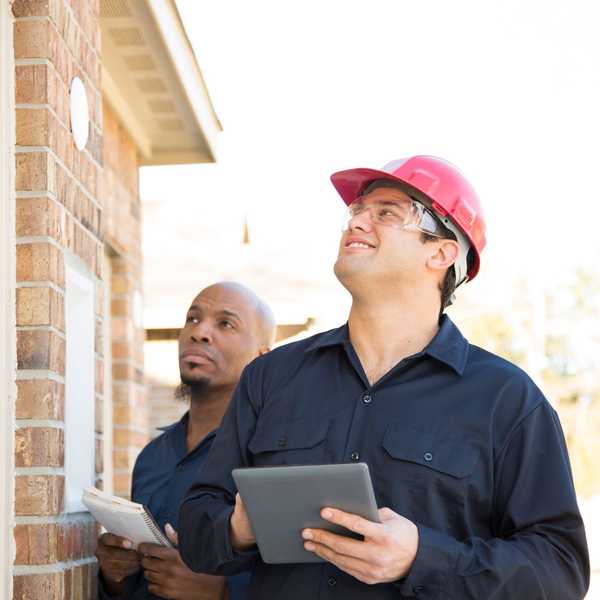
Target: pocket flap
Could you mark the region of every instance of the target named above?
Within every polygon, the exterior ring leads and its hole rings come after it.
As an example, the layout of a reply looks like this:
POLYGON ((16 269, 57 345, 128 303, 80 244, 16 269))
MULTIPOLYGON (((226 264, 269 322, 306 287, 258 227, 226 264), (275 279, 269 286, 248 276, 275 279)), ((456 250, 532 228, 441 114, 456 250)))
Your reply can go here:
POLYGON ((317 421, 304 419, 279 423, 259 423, 256 431, 248 444, 249 451, 255 454, 272 451, 281 451, 314 447, 323 441, 326 437, 329 426, 329 419, 324 419, 317 421))
POLYGON ((473 448, 467 444, 461 443, 455 440, 445 439, 442 435, 418 431, 390 424, 385 433, 382 445, 389 454, 395 459, 402 460, 418 464, 437 471, 459 478, 469 475, 473 470, 476 456, 473 448))

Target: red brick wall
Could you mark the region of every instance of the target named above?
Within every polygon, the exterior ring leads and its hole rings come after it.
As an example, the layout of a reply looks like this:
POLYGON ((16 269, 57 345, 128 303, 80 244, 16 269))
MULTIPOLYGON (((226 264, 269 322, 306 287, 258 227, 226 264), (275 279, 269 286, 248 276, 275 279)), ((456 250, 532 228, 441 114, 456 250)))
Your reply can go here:
MULTIPOLYGON (((97 283, 96 331, 101 330, 102 316, 101 256, 103 251, 102 212, 100 188, 102 172, 102 116, 100 70, 99 1, 95 0, 13 0, 14 22, 16 129, 16 182, 17 287, 16 298, 17 332, 17 385, 15 447, 15 529, 14 600, 76 600, 94 598, 96 565, 93 555, 97 527, 87 513, 64 514, 64 417, 65 365, 64 262, 66 253, 77 255, 97 283), (90 139, 84 151, 75 149, 69 123, 69 86, 74 75, 83 80, 90 108, 90 139)), ((103 367, 101 341, 96 339, 96 405, 101 407, 103 367)), ((98 430, 96 443, 97 453, 101 458, 102 440, 98 430)), ((101 476, 101 460, 97 460, 97 476, 101 476)))
POLYGON ((106 232, 105 239, 112 252, 111 309, 113 440, 114 493, 126 497, 130 495, 131 475, 135 460, 141 449, 148 441, 147 428, 146 384, 144 378, 143 363, 144 331, 141 321, 141 312, 142 275, 140 203, 138 181, 138 159, 135 145, 109 105, 105 103, 103 111, 104 117, 104 149, 103 196, 106 232))

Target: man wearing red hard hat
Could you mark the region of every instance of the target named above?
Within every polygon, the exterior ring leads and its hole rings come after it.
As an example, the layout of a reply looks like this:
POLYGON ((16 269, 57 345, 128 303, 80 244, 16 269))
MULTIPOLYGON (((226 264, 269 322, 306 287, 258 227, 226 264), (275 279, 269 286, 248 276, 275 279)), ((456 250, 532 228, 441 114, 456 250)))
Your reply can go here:
POLYGON ((485 242, 485 225, 479 200, 469 183, 453 165, 436 157, 418 156, 389 163, 381 170, 360 168, 337 172, 330 178, 349 210, 334 271, 353 298, 348 322, 341 327, 277 349, 251 363, 244 372, 204 468, 181 506, 180 554, 192 569, 225 575, 253 567, 249 599, 376 598, 573 600, 584 598, 589 582, 589 561, 584 529, 577 505, 566 448, 557 415, 531 379, 515 365, 468 343, 444 312, 456 287, 476 276, 485 242), (368 463, 379 510, 379 524, 328 506, 321 516, 364 537, 358 540, 319 529, 303 529, 304 548, 324 560, 318 563, 266 564, 260 558, 248 516, 230 475, 236 467, 357 462, 368 463))

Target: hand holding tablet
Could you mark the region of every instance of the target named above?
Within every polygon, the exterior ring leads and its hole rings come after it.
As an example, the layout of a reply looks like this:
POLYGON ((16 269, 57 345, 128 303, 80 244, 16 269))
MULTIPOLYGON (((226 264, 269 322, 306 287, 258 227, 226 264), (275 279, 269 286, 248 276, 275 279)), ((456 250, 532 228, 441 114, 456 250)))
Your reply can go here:
MULTIPOLYGON (((263 560, 268 563, 322 562, 324 558, 305 549, 301 532, 307 528, 321 529, 345 536, 361 539, 360 535, 339 524, 323 519, 320 511, 326 506, 359 516, 372 522, 380 521, 367 465, 363 463, 345 464, 271 467, 236 469, 232 474, 242 499, 263 560)), ((242 532, 239 547, 247 546, 250 539, 247 528, 243 526, 235 529, 242 532)), ((240 504, 236 503, 237 513, 234 518, 237 525, 243 522, 240 504)))

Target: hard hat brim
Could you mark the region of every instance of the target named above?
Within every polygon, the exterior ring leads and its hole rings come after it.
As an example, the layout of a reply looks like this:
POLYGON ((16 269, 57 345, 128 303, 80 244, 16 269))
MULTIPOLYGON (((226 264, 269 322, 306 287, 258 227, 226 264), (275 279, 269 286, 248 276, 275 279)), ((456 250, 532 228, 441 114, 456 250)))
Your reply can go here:
MULTIPOLYGON (((355 168, 336 172, 331 175, 330 179, 334 187, 346 205, 350 205, 363 191, 368 184, 376 180, 387 180, 396 184, 403 188, 407 194, 419 200, 431 203, 431 199, 419 189, 411 185, 402 179, 382 170, 367 168, 355 168)), ((479 253, 475 247, 471 265, 468 273, 469 279, 473 279, 479 271, 480 261, 479 253)))

